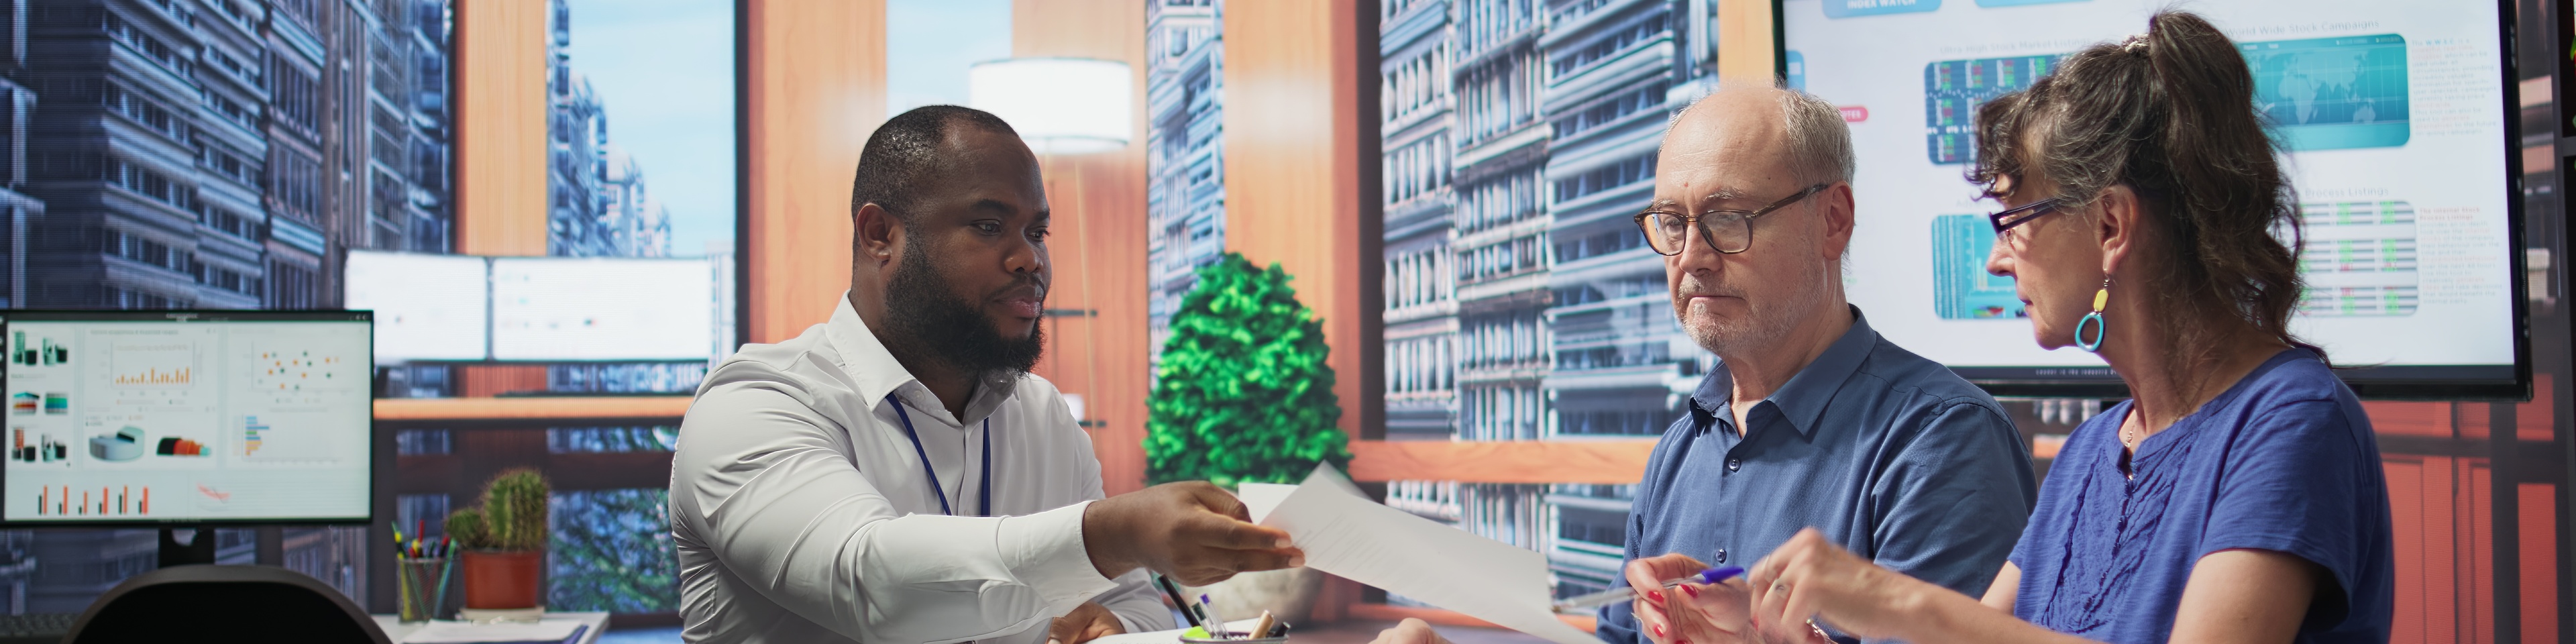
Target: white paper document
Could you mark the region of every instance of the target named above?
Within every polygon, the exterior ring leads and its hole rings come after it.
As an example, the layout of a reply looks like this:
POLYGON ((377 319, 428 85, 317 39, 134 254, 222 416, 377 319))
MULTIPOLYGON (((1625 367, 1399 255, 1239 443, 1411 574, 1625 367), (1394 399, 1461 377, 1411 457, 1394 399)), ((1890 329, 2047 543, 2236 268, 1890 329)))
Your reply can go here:
POLYGON ((1542 554, 1486 538, 1388 507, 1367 498, 1336 469, 1323 464, 1299 486, 1245 484, 1241 494, 1255 522, 1284 530, 1306 555, 1306 566, 1562 644, 1598 644, 1597 638, 1561 621, 1552 613, 1546 562, 1542 554))
POLYGON ((403 644, 525 643, 532 642, 558 643, 571 641, 587 625, 580 619, 545 619, 533 624, 521 623, 480 624, 460 622, 434 622, 402 639, 403 644))
MULTIPOLYGON (((1111 635, 1092 640, 1088 644, 1178 644, 1182 635, 1187 629, 1173 629, 1169 630, 1111 635)), ((1236 632, 1247 631, 1257 625, 1258 618, 1231 621, 1226 623, 1227 629, 1236 632)))

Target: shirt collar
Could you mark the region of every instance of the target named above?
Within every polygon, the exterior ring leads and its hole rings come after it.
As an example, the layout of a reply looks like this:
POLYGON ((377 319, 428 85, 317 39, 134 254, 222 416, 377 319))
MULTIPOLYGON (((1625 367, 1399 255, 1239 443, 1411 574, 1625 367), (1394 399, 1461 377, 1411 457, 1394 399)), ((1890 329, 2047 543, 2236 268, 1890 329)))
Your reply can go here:
MULTIPOLYGON (((836 300, 835 312, 825 326, 826 335, 837 354, 838 367, 850 378, 870 409, 876 409, 892 393, 909 402, 914 409, 946 418, 945 406, 890 353, 854 309, 846 292, 836 300)), ((955 419, 960 426, 978 421, 989 414, 1014 393, 1017 377, 988 373, 972 395, 965 409, 967 417, 955 419)))
MULTIPOLYGON (((1852 320, 1850 328, 1823 352, 1767 398, 1801 435, 1812 437, 1817 420, 1833 397, 1871 352, 1879 338, 1856 306, 1851 306, 1852 320)), ((1732 373, 1721 359, 1692 395, 1693 406, 1701 413, 1714 417, 1721 417, 1732 394, 1732 373)))

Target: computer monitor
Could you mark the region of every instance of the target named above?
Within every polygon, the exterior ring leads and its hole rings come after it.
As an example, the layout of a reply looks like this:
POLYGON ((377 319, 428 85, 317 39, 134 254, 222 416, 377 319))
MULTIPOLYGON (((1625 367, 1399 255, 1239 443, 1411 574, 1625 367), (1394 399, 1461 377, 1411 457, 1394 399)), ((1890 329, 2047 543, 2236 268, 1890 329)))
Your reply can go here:
POLYGON ((0 395, 7 395, 5 459, 0 459, 0 526, 207 526, 254 523, 366 523, 372 518, 371 311, 229 311, 0 311, 0 333, 7 359, 0 362, 0 395))
MULTIPOLYGON (((2493 2, 2428 3, 2399 0, 2186 3, 2235 40, 2252 76, 2255 106, 2268 121, 2304 217, 2303 292, 2289 330, 2326 350, 2346 381, 2365 397, 2523 399, 2531 382, 2525 295, 2532 279, 2523 248, 2521 106, 2510 34, 2514 4, 2493 2)), ((1984 263, 1995 236, 1984 215, 2000 208, 1963 177, 1975 161, 1973 119, 1982 104, 2049 74, 2072 52, 2142 32, 2167 0, 1984 0, 1964 1, 1785 0, 1780 6, 1785 81, 1840 106, 1860 162, 1853 187, 1860 215, 1851 242, 1844 288, 1880 334, 1997 391, 2019 395, 2099 395, 2119 382, 2097 357, 2072 349, 2049 351, 2037 346, 2011 279, 1987 274, 1984 263)))

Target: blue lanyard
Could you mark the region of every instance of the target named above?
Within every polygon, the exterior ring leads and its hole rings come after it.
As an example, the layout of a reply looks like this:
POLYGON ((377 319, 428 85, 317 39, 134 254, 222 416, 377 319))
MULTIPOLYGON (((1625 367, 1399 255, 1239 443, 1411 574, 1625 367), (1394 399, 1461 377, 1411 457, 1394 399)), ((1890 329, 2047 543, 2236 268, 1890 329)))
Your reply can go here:
MULTIPOLYGON (((901 402, 896 399, 894 393, 889 393, 886 400, 893 405, 899 419, 921 462, 944 515, 955 515, 933 467, 901 402)), ((989 415, 984 421, 982 447, 982 483, 979 487, 980 516, 992 516, 990 492, 991 484, 991 465, 990 420, 989 415)))

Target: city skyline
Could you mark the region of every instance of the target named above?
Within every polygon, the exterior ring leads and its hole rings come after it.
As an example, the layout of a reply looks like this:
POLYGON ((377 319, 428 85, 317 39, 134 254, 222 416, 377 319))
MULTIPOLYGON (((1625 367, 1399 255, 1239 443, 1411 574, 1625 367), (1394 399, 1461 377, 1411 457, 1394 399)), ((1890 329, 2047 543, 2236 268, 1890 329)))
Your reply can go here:
POLYGON ((731 245, 737 210, 734 73, 734 3, 730 0, 562 0, 570 16, 569 64, 586 79, 613 129, 612 144, 625 152, 651 184, 648 195, 670 211, 667 256, 699 256, 712 241, 731 245))

